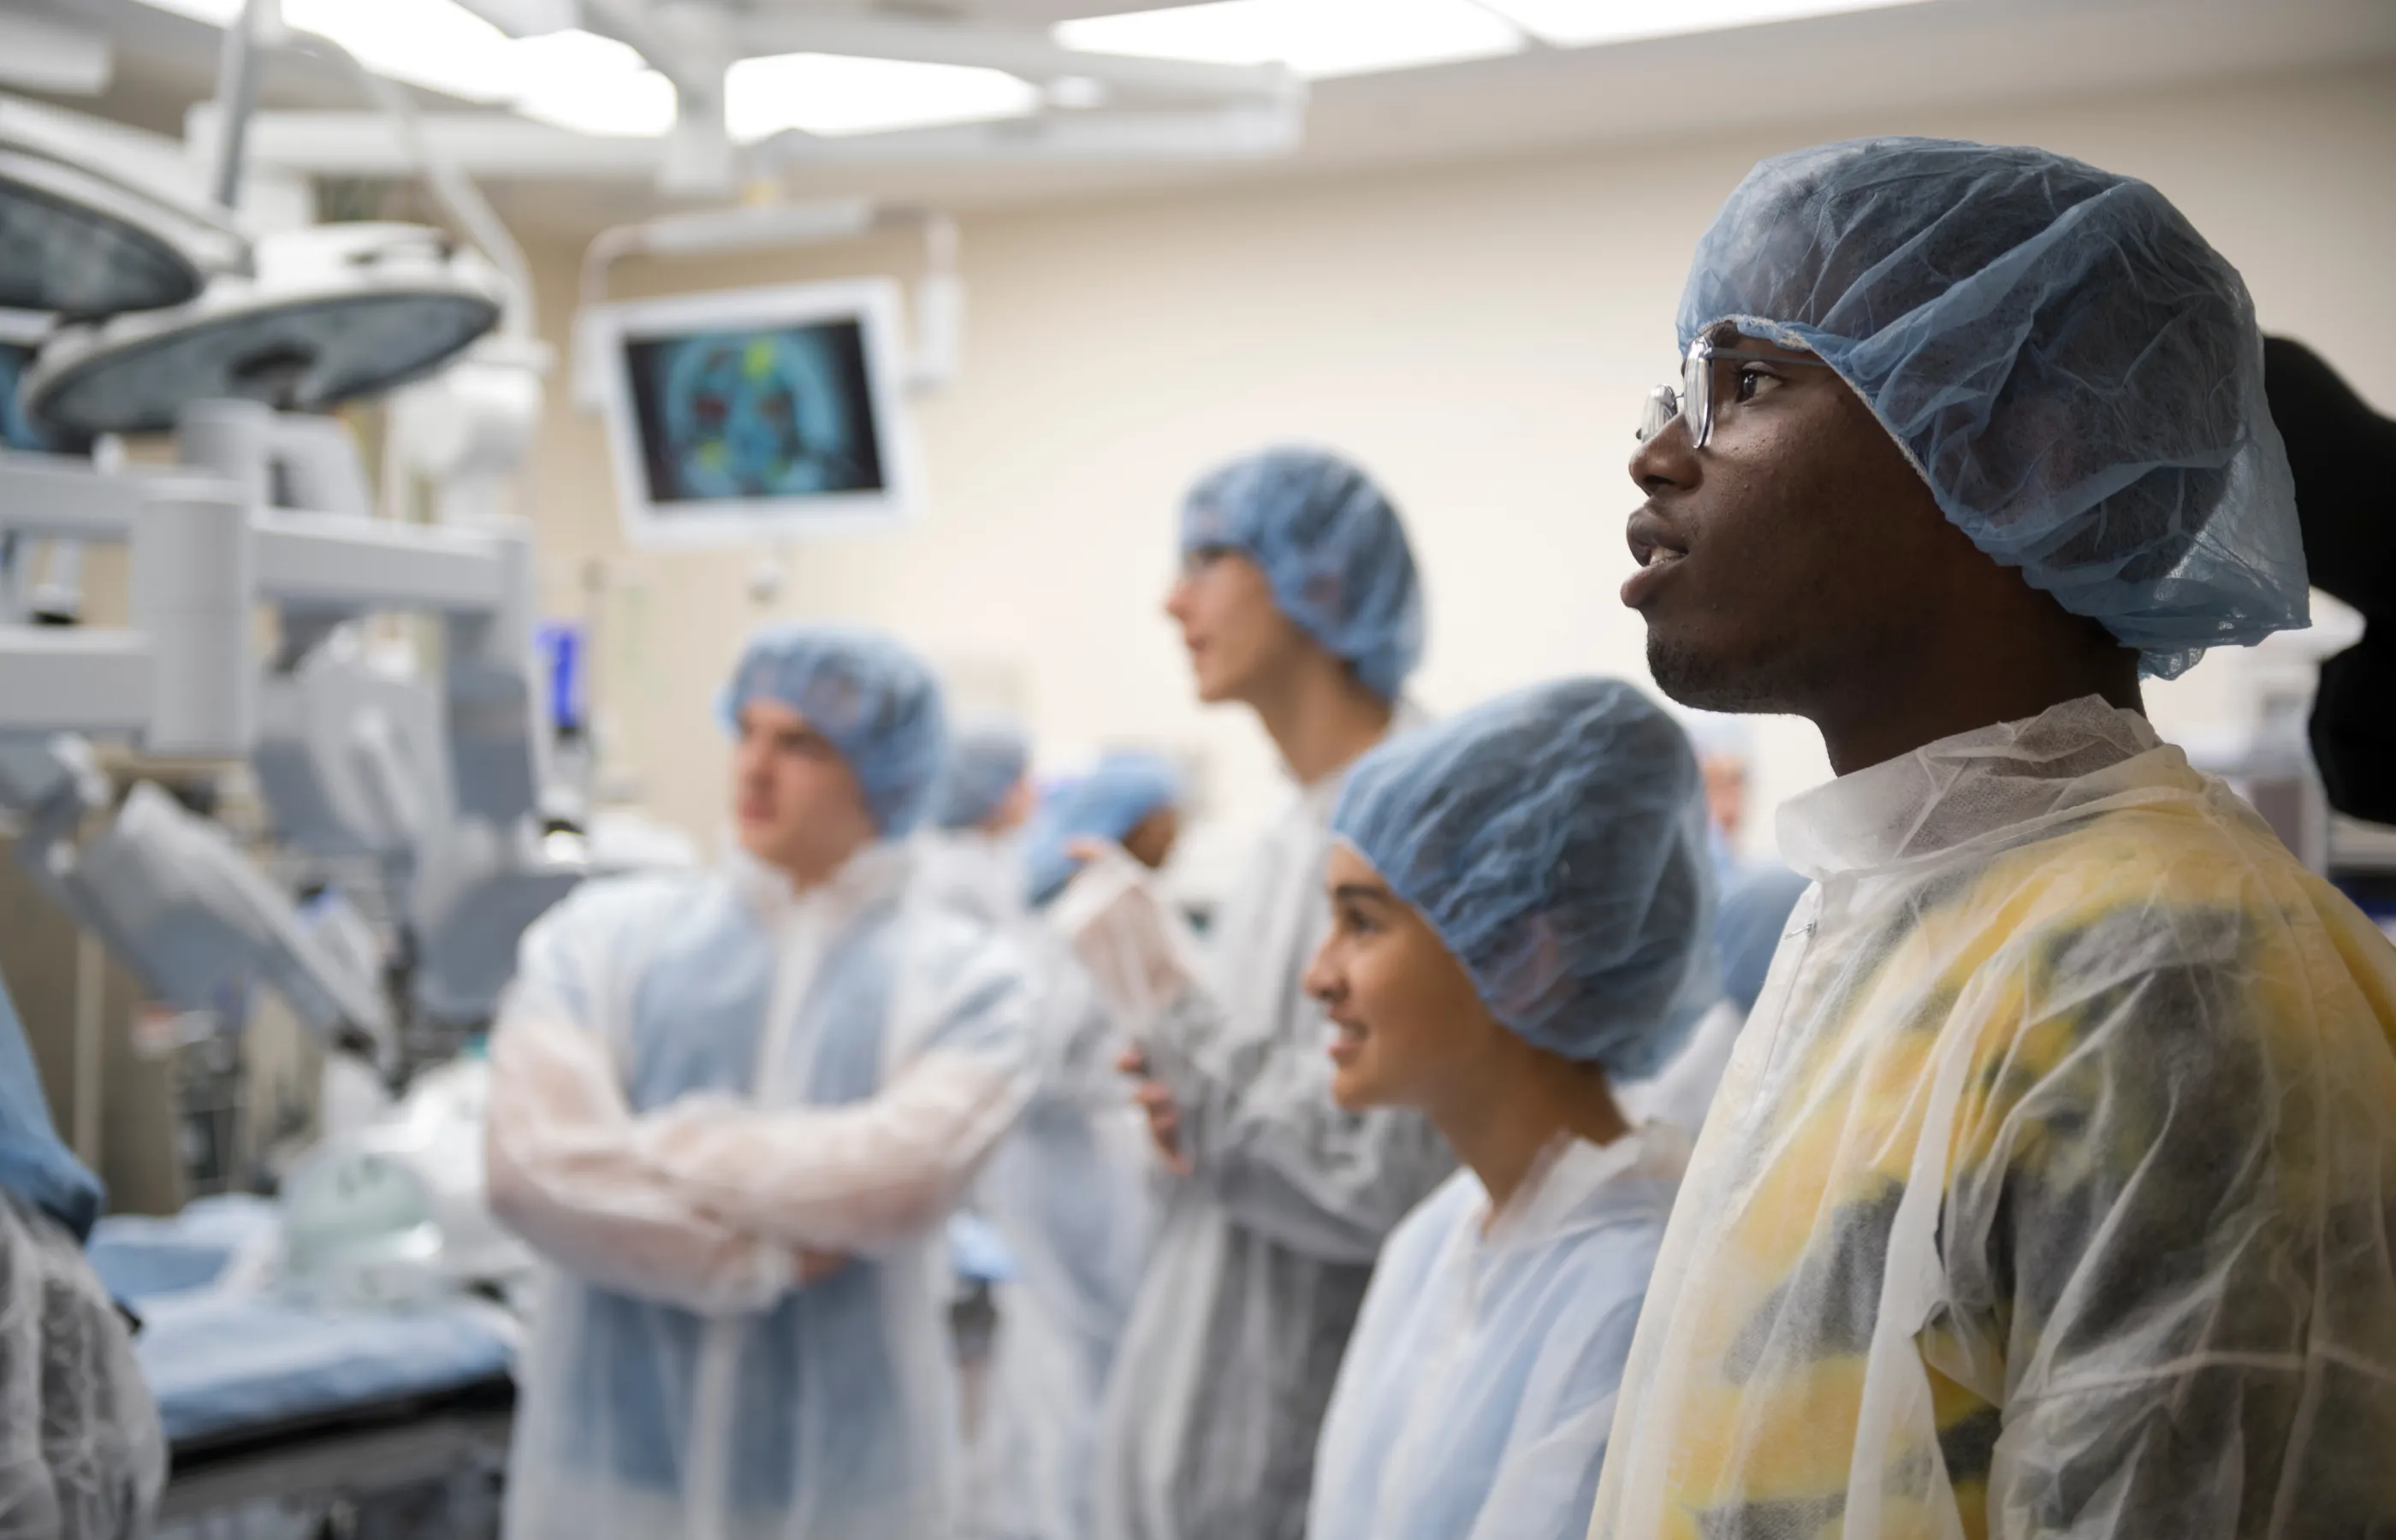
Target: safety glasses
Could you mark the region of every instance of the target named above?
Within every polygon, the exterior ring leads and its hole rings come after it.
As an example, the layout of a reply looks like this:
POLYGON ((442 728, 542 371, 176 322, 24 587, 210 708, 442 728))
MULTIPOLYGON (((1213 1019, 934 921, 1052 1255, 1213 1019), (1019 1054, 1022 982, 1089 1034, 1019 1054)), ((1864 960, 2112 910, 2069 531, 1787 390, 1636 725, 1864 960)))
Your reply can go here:
POLYGON ((1709 441, 1714 421, 1718 365, 1754 362, 1790 366, 1830 367, 1823 360, 1720 347, 1710 338, 1701 336, 1691 342, 1684 359, 1680 389, 1662 384, 1649 392, 1635 437, 1642 444, 1663 432, 1676 418, 1686 418, 1693 448, 1703 449, 1709 441))

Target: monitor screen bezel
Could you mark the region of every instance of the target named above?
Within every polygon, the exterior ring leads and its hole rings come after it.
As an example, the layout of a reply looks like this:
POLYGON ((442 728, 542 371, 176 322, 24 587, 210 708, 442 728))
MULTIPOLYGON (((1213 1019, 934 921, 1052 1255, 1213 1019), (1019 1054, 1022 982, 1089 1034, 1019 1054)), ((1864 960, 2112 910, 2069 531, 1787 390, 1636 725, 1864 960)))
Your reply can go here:
POLYGON ((590 306, 584 313, 585 335, 597 349, 606 375, 603 408, 619 506, 630 541, 644 548, 682 549, 785 543, 900 527, 915 516, 920 484, 905 406, 904 366, 897 346, 901 291, 893 279, 860 279, 695 293, 590 306), (658 504, 650 495, 630 374, 629 345, 702 331, 763 329, 843 321, 858 323, 884 481, 881 490, 658 504))

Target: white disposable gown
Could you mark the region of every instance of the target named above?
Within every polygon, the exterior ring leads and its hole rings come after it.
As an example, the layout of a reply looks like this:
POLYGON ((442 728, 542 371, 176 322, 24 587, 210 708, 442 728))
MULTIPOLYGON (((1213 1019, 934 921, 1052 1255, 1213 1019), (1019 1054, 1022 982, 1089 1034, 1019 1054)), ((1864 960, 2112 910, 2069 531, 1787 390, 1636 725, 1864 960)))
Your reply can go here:
POLYGON ((1089 1475, 1105 1382, 1140 1274, 1153 1217, 1145 1130, 1116 1064, 1125 1042, 1061 937, 1024 907, 1021 867, 1008 843, 976 832, 938 831, 925 836, 924 891, 1010 938, 1032 969, 1034 1091, 1021 1116, 992 1155, 974 1199, 1006 1242, 1017 1273, 995 1289, 999 1320, 988 1386, 976 1439, 963 1533, 978 1540, 1076 1540, 1089 1532, 1089 1475))
POLYGON ((487 1149, 493 1206, 549 1263, 526 1362, 506 1507, 514 1540, 728 1540, 941 1535, 952 1524, 959 1433, 941 1221, 1015 1116, 1027 1091, 1023 973, 1011 949, 984 928, 912 897, 906 852, 883 845, 858 856, 832 883, 795 897, 782 879, 743 860, 724 873, 661 875, 585 886, 533 928, 495 1041, 487 1149), (815 1281, 798 1284, 800 1251, 850 1258, 815 1281))
POLYGON ((148 1534, 166 1470, 166 1447, 154 1401, 140 1374, 124 1321, 71 1232, 51 1215, 0 1187, 0 1540, 138 1540, 148 1534))
POLYGON ((1493 1219, 1487 1191, 1471 1171, 1459 1171, 1399 1227, 1384 1250, 1339 1375, 1321 1442, 1307 1533, 1311 1540, 1514 1540, 1575 1533, 1594 1497, 1625 1361, 1689 1147, 1686 1132, 1669 1122, 1637 1130, 1603 1148, 1576 1138, 1558 1144, 1493 1219))
POLYGON ((2300 867, 2253 813, 2133 715, 2090 697, 1941 741, 1804 794, 1780 815, 1783 854, 1819 884, 1800 902, 1691 1162, 1626 1374, 1591 1533, 1621 1540, 2084 1536, 2255 1540, 2396 1533, 2396 950, 2346 899, 2300 867))
POLYGON ((1428 1121, 1408 1109, 1345 1113, 1332 1101, 1325 1021, 1300 982, 1330 919, 1323 884, 1339 777, 1309 786, 1269 830, 1244 875, 1219 907, 1199 981, 1138 1034, 1153 1073, 1176 1099, 1179 1146, 1192 1174, 1170 1181, 1153 1249, 1111 1376, 1097 1477, 1097 1533, 1107 1540, 1295 1540, 1303 1531, 1320 1421, 1381 1244, 1397 1222, 1449 1174, 1454 1160, 1428 1121))

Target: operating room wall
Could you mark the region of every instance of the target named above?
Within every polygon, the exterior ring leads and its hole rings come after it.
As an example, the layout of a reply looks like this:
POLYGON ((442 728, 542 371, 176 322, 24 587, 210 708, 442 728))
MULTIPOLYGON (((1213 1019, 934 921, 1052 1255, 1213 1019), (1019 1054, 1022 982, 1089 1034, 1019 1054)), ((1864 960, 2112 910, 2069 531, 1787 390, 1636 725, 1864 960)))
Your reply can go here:
MULTIPOLYGON (((597 685, 611 756, 647 809, 708 841, 719 830, 724 752, 711 697, 748 629, 767 617, 830 617, 886 626, 916 641, 951 672, 967 703, 1019 709, 1053 754, 1132 739, 1182 750, 1201 764, 1208 817, 1191 869, 1205 888, 1275 792, 1270 750, 1243 713, 1197 709, 1160 599, 1171 570, 1177 495, 1209 463, 1265 442, 1302 439, 1345 449, 1383 479, 1407 517, 1428 580, 1431 645, 1416 691, 1435 710, 1565 671, 1644 675, 1642 626, 1615 595, 1630 566, 1620 524, 1636 497, 1623 471, 1641 394, 1672 368, 1672 312, 1691 246, 1729 189, 1759 155, 1823 139, 1901 130, 2044 144, 2154 181, 2245 272, 2266 326, 2312 340, 2379 403, 2396 403, 2396 309, 2387 298, 2396 227, 2396 65, 2105 97, 1886 115, 1503 162, 1303 179, 965 216, 961 253, 970 305, 962 377, 914 414, 929 493, 922 518, 904 532, 790 547, 772 602, 751 597, 763 552, 630 554, 622 544, 601 426, 557 400, 544 423, 528 480, 553 611, 599 618, 597 685)), ((622 296, 912 269, 912 251, 894 244, 625 267, 611 290, 622 296)), ((1802 722, 1757 724, 1750 849, 1771 848, 1769 806, 1828 774, 1817 738, 1802 722)), ((2239 717, 2244 686, 2234 657, 2151 694, 2166 730, 2215 733, 2239 717)), ((536 245, 544 330, 562 346, 576 284, 577 241, 536 245)))

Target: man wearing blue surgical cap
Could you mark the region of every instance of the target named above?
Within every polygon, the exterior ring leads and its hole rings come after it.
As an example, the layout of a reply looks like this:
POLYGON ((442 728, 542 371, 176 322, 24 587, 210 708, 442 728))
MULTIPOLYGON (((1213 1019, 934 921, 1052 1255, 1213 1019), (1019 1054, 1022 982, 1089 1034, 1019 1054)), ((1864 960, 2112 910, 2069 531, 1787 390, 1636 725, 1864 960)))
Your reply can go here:
POLYGON ((1684 1186, 1633 1350, 1591 1532, 1596 1535, 2361 1535, 2396 1527, 2396 948, 2146 722, 2138 682, 2306 619, 2306 579, 2285 453, 2263 401, 2262 342, 2240 276, 2153 187, 2044 152, 1917 139, 1830 144, 1763 163, 1735 192, 1697 250, 1680 314, 1681 383, 1657 392, 1631 473, 1647 499, 1628 525, 1640 570, 1626 583, 1658 684, 1684 704, 1811 718, 1839 777, 1780 810, 1781 853, 1813 884, 1787 926, 1684 1186))
POLYGON ((1380 1256, 1322 1435, 1307 1533, 1311 1540, 1410 1540, 1566 1534, 1583 1520, 1597 1485, 1623 1366, 1689 1144, 1676 1123, 1636 1125, 1612 1094, 1617 1080, 1649 1075, 1673 1056, 1718 998, 1702 783, 1687 740, 1662 709, 1617 681, 1572 680, 1522 691, 1383 745, 1352 771, 1334 818, 1335 846, 1324 879, 1333 923, 1305 981, 1335 1024, 1333 1094, 1342 1108, 1414 1107, 1437 1124, 1465 1166, 1398 1227, 1380 1256))
POLYGON ((939 1535, 953 1522, 960 1414, 948 1348, 942 1220, 1018 1110, 1026 1090, 1025 979, 1017 953, 991 930, 921 896, 903 838, 925 815, 945 748, 939 691, 923 662, 886 637, 803 626, 761 633, 743 653, 722 704, 735 740, 730 792, 739 847, 719 871, 638 876, 586 885, 531 929, 494 1039, 486 1137, 490 1202, 547 1263, 539 1317, 522 1364, 506 1533, 527 1540, 939 1535))
POLYGON ((1277 748, 1296 792, 1218 909, 1204 948, 1176 929, 1166 908, 1128 860, 1098 861, 1058 900, 1082 952, 1138 1048, 1127 1059, 1167 1176, 1156 1241, 1113 1367, 1096 1477, 1097 1533, 1110 1540, 1294 1540, 1302 1533, 1319 1425, 1378 1251, 1392 1225, 1447 1175, 1451 1161, 1428 1121, 1408 1109, 1346 1114, 1330 1100, 1322 1011, 1299 984, 1327 921, 1320 897, 1331 813, 1349 766, 1407 720, 1399 696, 1423 648, 1421 590, 1404 530, 1383 490, 1351 463, 1320 450, 1280 448, 1247 456, 1202 478, 1184 501, 1181 571, 1165 607, 1179 628, 1201 700, 1247 706, 1277 748))

